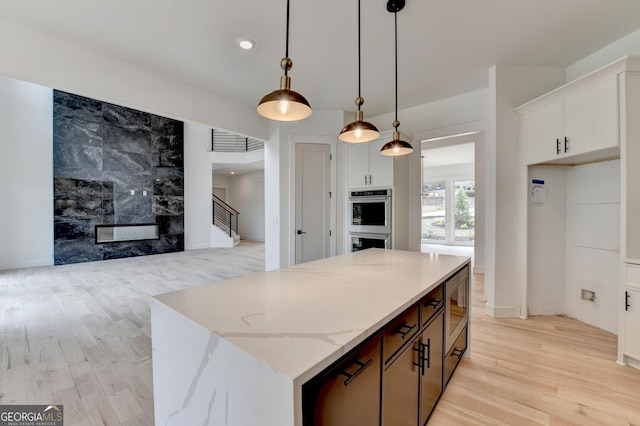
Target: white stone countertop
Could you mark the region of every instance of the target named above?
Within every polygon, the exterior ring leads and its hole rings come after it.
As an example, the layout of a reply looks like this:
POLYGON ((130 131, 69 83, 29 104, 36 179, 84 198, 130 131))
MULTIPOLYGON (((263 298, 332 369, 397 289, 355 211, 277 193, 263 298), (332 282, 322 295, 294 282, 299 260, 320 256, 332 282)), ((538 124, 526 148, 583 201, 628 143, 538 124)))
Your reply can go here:
POLYGON ((422 297, 469 261, 467 257, 393 250, 370 249, 267 272, 254 274, 229 280, 155 296, 157 300, 288 377, 300 385, 310 379, 422 297))

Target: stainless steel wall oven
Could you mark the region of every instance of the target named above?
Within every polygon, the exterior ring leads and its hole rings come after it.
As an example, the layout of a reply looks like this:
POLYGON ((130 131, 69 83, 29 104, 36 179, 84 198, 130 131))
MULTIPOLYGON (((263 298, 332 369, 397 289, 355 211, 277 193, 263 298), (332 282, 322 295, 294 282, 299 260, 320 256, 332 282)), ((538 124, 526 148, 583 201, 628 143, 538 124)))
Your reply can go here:
POLYGON ((378 190, 354 191, 350 192, 349 201, 349 209, 351 213, 348 230, 351 233, 384 234, 391 235, 391 201, 391 189, 380 189, 378 190))

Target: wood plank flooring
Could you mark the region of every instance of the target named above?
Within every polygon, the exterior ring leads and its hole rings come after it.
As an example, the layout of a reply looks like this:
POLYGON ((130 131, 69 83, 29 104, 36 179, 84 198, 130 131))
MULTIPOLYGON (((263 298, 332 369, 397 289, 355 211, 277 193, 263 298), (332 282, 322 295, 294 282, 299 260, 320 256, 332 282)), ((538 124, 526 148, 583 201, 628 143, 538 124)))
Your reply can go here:
POLYGON ((0 271, 0 404, 64 404, 65 426, 87 425, 153 425, 153 399, 149 299, 153 295, 204 284, 264 270, 264 244, 244 241, 234 249, 211 249, 61 266, 0 271))
POLYGON ((617 365, 617 336, 570 318, 560 317, 533 317, 527 320, 515 319, 492 319, 484 314, 483 291, 483 275, 474 275, 472 284, 473 301, 471 331, 471 357, 462 360, 430 420, 428 425, 640 425, 640 371, 617 365))
MULTIPOLYGON (((264 244, 244 242, 234 249, 211 249, 73 265, 0 271, 0 404, 65 404, 65 426, 88 425, 112 425, 141 426, 153 425, 153 407, 149 299, 153 295, 264 270, 264 244)), ((496 320, 485 316, 482 299, 483 277, 477 274, 473 280, 471 359, 463 359, 428 425, 640 425, 640 371, 616 365, 616 336, 571 319, 560 317, 538 317, 527 320, 511 319, 496 320)))

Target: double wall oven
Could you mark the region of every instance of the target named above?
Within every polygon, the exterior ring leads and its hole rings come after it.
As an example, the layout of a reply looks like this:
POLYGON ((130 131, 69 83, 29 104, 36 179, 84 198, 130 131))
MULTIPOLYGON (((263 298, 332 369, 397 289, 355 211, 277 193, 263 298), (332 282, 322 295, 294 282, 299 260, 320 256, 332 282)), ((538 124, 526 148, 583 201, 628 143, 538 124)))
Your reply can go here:
POLYGON ((349 197, 349 207, 350 215, 348 228, 350 241, 350 247, 351 251, 356 251, 368 248, 391 248, 391 244, 392 224, 391 219, 392 205, 391 189, 380 189, 374 190, 351 191, 349 197))

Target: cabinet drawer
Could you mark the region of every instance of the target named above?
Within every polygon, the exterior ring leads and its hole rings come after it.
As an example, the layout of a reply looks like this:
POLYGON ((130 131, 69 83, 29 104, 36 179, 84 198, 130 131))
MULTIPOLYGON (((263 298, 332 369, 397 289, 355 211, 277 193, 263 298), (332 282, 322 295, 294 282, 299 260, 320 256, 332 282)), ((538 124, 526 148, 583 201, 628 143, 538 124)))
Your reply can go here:
POLYGON ((449 383, 448 382, 450 378, 467 348, 467 328, 465 327, 457 339, 449 352, 446 357, 445 362, 445 383, 449 383))
POLYGON ((395 319, 384 329, 383 336, 383 350, 385 365, 389 362, 390 358, 395 354, 419 332, 419 311, 417 305, 413 305, 395 319))
POLYGON ((440 285, 421 300, 420 304, 421 314, 421 321, 423 326, 427 324, 437 313, 440 309, 444 307, 444 285, 440 285))
POLYGON ((314 385, 308 395, 303 394, 306 404, 304 425, 321 426, 325 425, 338 426, 351 426, 356 424, 371 425, 379 425, 380 407, 381 366, 380 359, 380 338, 375 338, 352 354, 346 360, 330 370, 326 376, 314 385))

